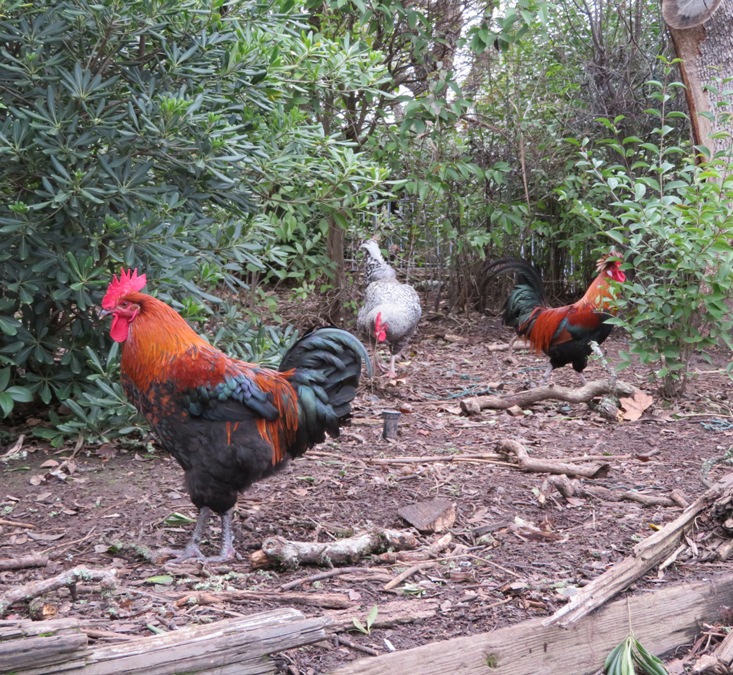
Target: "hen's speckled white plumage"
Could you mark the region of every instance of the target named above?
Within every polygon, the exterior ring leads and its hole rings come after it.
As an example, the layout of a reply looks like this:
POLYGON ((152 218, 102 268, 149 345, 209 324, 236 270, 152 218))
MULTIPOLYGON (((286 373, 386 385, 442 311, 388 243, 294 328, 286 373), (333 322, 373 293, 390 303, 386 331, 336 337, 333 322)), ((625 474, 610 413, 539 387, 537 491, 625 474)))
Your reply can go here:
MULTIPOLYGON (((367 336, 372 345, 376 347, 375 326, 377 315, 381 313, 381 322, 386 325, 386 342, 391 352, 390 376, 396 375, 394 366, 396 358, 404 349, 415 332, 422 313, 419 295, 412 286, 398 282, 395 270, 384 259, 376 241, 370 240, 361 245, 367 252, 365 279, 366 287, 363 304, 357 316, 357 328, 367 336)), ((379 363, 375 360, 375 366, 381 368, 379 363)))

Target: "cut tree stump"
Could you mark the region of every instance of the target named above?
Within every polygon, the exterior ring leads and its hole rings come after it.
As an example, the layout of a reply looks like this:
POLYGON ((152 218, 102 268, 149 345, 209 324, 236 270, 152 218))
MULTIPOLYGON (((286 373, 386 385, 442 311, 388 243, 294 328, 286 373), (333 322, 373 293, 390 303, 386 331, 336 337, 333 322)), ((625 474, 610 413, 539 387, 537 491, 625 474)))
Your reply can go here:
POLYGON ((269 654, 313 643, 326 638, 325 627, 330 622, 326 617, 306 618, 298 610, 287 608, 255 614, 247 617, 220 621, 207 625, 186 627, 166 634, 140 638, 101 647, 87 647, 87 637, 79 623, 73 620, 61 620, 41 622, 0 622, 0 672, 11 672, 17 675, 46 675, 50 673, 68 675, 172 675, 176 673, 230 675, 262 675, 276 672, 278 666, 267 658, 269 654))
POLYGON ((430 500, 408 505, 399 509, 397 514, 422 533, 434 533, 441 532, 449 528, 456 522, 456 510, 455 505, 449 499, 437 498, 430 500))
POLYGON ((733 604, 733 575, 715 580, 678 585, 613 602, 568 628, 556 626, 543 626, 541 618, 494 631, 435 643, 374 658, 362 659, 332 671, 330 675, 384 675, 388 673, 419 673, 423 675, 486 675, 490 673, 505 675, 524 675, 539 673, 589 675, 599 672, 608 653, 628 635, 630 620, 635 635, 650 652, 661 655, 691 640, 699 630, 700 621, 713 622, 720 617, 722 606, 733 604))

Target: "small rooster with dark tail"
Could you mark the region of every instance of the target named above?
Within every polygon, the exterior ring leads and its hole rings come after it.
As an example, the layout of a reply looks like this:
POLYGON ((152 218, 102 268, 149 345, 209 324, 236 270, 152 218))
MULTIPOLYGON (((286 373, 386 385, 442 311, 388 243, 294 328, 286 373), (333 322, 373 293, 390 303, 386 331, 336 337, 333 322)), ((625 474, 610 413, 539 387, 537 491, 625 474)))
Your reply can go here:
POLYGON ((606 322, 610 318, 611 282, 625 282, 626 276, 621 269, 621 258, 613 251, 599 260, 597 264, 598 274, 581 299, 574 304, 553 308, 546 304, 543 282, 538 272, 525 261, 509 258, 496 260, 487 267, 486 281, 490 281, 501 273, 516 272, 517 280, 504 305, 503 319, 505 324, 514 328, 518 336, 526 339, 535 351, 545 353, 551 360, 540 384, 545 384, 554 369, 570 364, 585 383, 582 372, 587 366, 588 357, 592 351, 591 341, 600 345, 611 333, 612 325, 606 322))
POLYGON ((361 342, 346 331, 334 328, 315 329, 293 345, 285 355, 277 371, 228 357, 197 334, 176 311, 161 301, 140 292, 146 282, 146 276, 124 270, 110 284, 102 303, 103 315, 112 315, 111 337, 122 345, 121 371, 123 387, 131 401, 146 418, 163 446, 183 467, 189 495, 200 513, 191 541, 177 557, 176 562, 192 558, 213 562, 235 557, 231 519, 238 493, 254 482, 276 471, 289 457, 297 457, 329 435, 338 436, 341 422, 350 414, 351 403, 357 391, 363 358, 370 372, 369 356, 361 342), (198 548, 212 510, 222 518, 222 543, 220 555, 206 558, 198 548))
POLYGON ((381 371, 387 371, 389 377, 396 377, 395 364, 396 358, 405 348, 416 329, 422 313, 419 296, 412 286, 398 282, 395 270, 384 259, 376 241, 370 240, 361 245, 366 251, 366 268, 365 277, 366 289, 363 304, 357 315, 357 328, 368 337, 373 347, 374 359, 374 366, 381 371), (391 354, 389 370, 381 364, 377 355, 377 347, 383 343, 387 344, 391 354))

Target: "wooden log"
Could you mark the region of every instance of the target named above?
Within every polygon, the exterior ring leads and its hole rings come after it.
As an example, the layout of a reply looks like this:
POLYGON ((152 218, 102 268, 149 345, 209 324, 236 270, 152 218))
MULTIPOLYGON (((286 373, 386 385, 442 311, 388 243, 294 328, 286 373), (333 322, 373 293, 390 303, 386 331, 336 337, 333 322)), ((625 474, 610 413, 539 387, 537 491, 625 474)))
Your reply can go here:
MULTIPOLYGON (((172 675, 176 673, 196 673, 200 675, 263 675, 277 672, 277 665, 265 657, 270 654, 326 639, 325 626, 330 622, 326 617, 308 618, 293 608, 283 608, 246 617, 219 621, 208 625, 191 626, 165 634, 134 639, 125 642, 91 649, 87 647, 65 655, 65 660, 54 661, 52 669, 45 665, 40 666, 34 652, 30 651, 31 665, 11 663, 1 672, 12 672, 18 675, 46 675, 50 673, 68 675, 172 675)), ((16 640, 17 645, 26 646, 29 640, 16 640)), ((56 622, 44 622, 39 625, 47 628, 56 622)), ((48 638, 29 638, 36 641, 48 638)))
POLYGON ((461 410, 467 414, 475 414, 486 408, 499 409, 506 409, 516 406, 524 407, 540 401, 552 399, 574 403, 588 402, 597 397, 612 393, 632 396, 639 390, 632 385, 618 380, 614 383, 610 380, 593 380, 578 388, 570 388, 551 384, 523 391, 503 397, 499 396, 485 396, 463 399, 460 403, 461 410))
MULTIPOLYGON (((400 625, 416 623, 429 620, 435 616, 439 608, 439 604, 436 600, 426 599, 417 600, 409 599, 398 600, 400 601, 382 602, 378 603, 378 613, 371 628, 388 628, 400 625)), ((329 633, 336 633, 353 629, 353 618, 360 613, 353 608, 348 610, 328 610, 324 613, 329 620, 327 629, 329 633)), ((364 615, 369 609, 368 604, 363 610, 364 615)))
POLYGON ((288 569, 296 569, 303 564, 330 566, 336 565, 351 564, 357 561, 363 556, 384 551, 390 548, 397 550, 413 549, 417 547, 417 540, 414 534, 400 530, 375 530, 330 542, 308 542, 290 541, 278 536, 268 537, 263 543, 261 549, 250 554, 250 563, 254 569, 276 565, 288 569))
POLYGON ((635 636, 654 654, 661 655, 692 639, 698 631, 700 621, 717 621, 722 606, 733 604, 733 575, 715 580, 678 585, 612 603, 567 629, 556 626, 543 626, 539 618, 494 631, 430 644, 374 658, 362 659, 336 669, 329 675, 383 675, 387 673, 419 673, 423 675, 486 675, 490 672, 505 675, 524 675, 539 673, 589 675, 599 672, 608 653, 628 634, 630 616, 635 636))

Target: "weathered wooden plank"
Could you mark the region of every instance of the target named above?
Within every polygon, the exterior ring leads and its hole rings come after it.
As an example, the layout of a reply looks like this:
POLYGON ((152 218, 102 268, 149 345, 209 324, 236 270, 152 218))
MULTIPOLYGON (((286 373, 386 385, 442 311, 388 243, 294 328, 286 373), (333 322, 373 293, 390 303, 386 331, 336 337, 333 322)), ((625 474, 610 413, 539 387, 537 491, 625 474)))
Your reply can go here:
MULTIPOLYGON (((289 607, 200 626, 191 626, 162 635, 146 637, 97 648, 85 647, 87 636, 83 633, 43 637, 37 636, 0 642, 0 648, 15 644, 15 656, 6 661, 0 661, 0 672, 12 672, 18 675, 44 675, 50 672, 66 675, 169 675, 176 673, 263 675, 276 672, 275 664, 266 656, 274 652, 301 646, 326 639, 325 626, 330 622, 327 617, 307 618, 299 611, 289 607), (73 649, 63 639, 75 638, 84 641, 73 649)), ((50 632, 55 622, 38 622, 50 632)), ((24 626, 7 632, 23 635, 24 626)))
POLYGON ((43 668, 45 672, 52 672, 58 664, 73 662, 76 653, 88 644, 87 636, 80 629, 80 622, 76 619, 61 619, 50 622, 16 621, 0 621, 0 673, 17 672, 30 668, 38 669, 43 668))
POLYGON ((75 659, 79 651, 87 646, 88 640, 85 633, 76 633, 27 638, 0 643, 0 673, 18 673, 30 669, 38 670, 41 666, 44 673, 53 672, 56 668, 69 663, 70 659, 75 659))
POLYGON ((245 618, 186 628, 167 634, 138 640, 94 650, 83 669, 62 672, 89 675, 115 675, 122 672, 127 674, 164 675, 183 672, 192 673, 221 673, 225 666, 236 665, 236 672, 246 675, 257 675, 276 672, 274 666, 265 656, 272 652, 312 643, 325 638, 325 619, 305 619, 302 613, 294 609, 286 608, 269 612, 256 614, 245 618))
POLYGON ((492 632, 435 643, 375 658, 362 659, 332 671, 332 675, 383 675, 387 673, 419 673, 423 675, 486 675, 491 672, 506 675, 526 675, 530 673, 572 673, 576 675, 590 675, 600 669, 608 652, 628 634, 630 618, 635 635, 652 653, 662 654, 690 640, 697 633, 700 622, 717 620, 723 606, 733 604, 733 574, 713 581, 681 584, 617 601, 600 609, 568 628, 542 625, 542 619, 533 620, 492 632))

